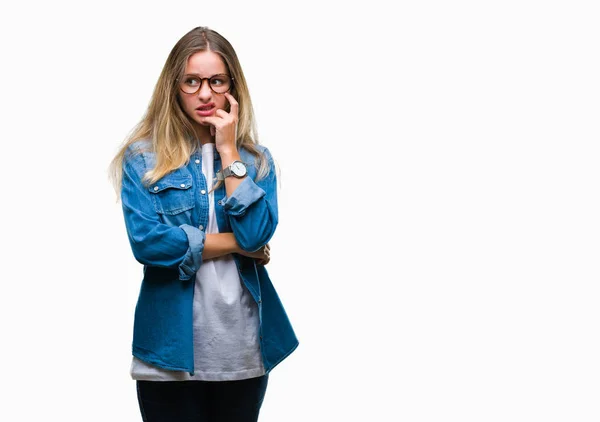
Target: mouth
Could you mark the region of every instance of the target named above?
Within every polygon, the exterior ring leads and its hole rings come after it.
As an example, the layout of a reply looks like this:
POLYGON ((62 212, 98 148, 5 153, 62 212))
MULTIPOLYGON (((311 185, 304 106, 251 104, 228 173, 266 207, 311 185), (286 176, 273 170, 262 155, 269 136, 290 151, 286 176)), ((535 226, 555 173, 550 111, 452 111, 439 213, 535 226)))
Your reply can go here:
POLYGON ((210 104, 204 105, 196 108, 196 113, 202 116, 207 116, 213 113, 216 104, 212 103, 210 104))
POLYGON ((213 103, 211 102, 200 106, 196 108, 196 110, 200 110, 204 111, 209 110, 215 107, 215 103, 213 103))

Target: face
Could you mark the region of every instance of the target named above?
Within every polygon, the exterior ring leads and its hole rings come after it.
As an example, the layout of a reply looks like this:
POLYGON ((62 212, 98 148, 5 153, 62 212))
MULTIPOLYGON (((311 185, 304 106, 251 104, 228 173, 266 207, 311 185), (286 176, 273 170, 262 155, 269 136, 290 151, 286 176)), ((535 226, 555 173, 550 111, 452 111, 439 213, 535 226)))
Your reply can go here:
MULTIPOLYGON (((178 93, 181 106, 190 119, 200 125, 199 130, 208 130, 210 124, 202 122, 202 117, 207 115, 214 116, 217 109, 221 109, 226 110, 228 102, 223 93, 216 93, 210 88, 208 80, 203 80, 200 90, 194 94, 188 94, 179 89, 178 93), (202 111, 197 109, 210 105, 214 106, 208 111, 202 111)), ((218 74, 229 74, 225 64, 221 57, 217 54, 211 51, 203 51, 193 54, 188 60, 184 75, 195 75, 201 78, 208 78, 218 74)), ((198 80, 190 79, 185 76, 183 77, 193 84, 197 84, 198 80)))

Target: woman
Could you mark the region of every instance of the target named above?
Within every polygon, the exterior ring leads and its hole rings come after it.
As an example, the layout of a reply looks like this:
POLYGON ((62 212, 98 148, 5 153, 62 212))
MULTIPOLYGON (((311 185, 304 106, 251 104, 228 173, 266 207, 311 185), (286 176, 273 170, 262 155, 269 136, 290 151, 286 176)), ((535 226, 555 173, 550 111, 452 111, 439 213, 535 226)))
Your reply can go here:
POLYGON ((269 150, 258 143, 251 100, 242 69, 232 45, 218 33, 206 27, 198 27, 185 34, 172 49, 162 70, 146 113, 111 163, 111 173, 122 203, 126 229, 134 256, 143 266, 143 278, 134 317, 132 377, 136 381, 140 410, 144 421, 256 421, 265 393, 270 371, 298 347, 297 338, 265 268, 269 260, 269 243, 278 222, 275 166, 269 150))

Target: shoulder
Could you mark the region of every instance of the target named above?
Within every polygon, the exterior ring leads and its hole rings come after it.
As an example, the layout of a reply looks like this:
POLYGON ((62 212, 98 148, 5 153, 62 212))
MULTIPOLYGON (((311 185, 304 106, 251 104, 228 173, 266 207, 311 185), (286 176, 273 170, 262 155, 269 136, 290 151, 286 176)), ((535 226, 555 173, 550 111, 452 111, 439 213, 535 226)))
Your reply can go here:
POLYGON ((133 142, 127 147, 126 151, 126 155, 148 154, 152 152, 152 142, 147 139, 141 139, 133 142))
POLYGON ((262 156, 269 158, 267 159, 272 159, 271 153, 269 149, 266 146, 262 145, 256 145, 257 149, 262 156))
MULTIPOLYGON (((265 158, 270 161, 273 159, 269 150, 265 145, 255 144, 254 147, 256 151, 261 157, 265 158)), ((249 161, 256 156, 246 148, 242 146, 240 150, 240 155, 244 161, 248 160, 249 161)))
POLYGON ((125 152, 124 159, 124 163, 129 163, 134 166, 152 167, 155 160, 155 154, 152 149, 152 142, 147 139, 142 139, 133 142, 128 146, 125 152))
POLYGON ((262 154, 268 153, 268 148, 265 146, 260 144, 256 144, 258 145, 255 145, 256 149, 262 154))

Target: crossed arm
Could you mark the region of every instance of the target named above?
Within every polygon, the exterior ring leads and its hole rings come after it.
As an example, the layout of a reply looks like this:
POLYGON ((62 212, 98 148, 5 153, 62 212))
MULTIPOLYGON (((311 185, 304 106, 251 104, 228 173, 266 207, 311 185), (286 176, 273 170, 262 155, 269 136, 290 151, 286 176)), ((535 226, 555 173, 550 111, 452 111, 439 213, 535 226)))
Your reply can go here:
POLYGON ((256 251, 252 252, 245 251, 239 246, 233 233, 219 233, 215 234, 207 234, 204 244, 204 248, 202 254, 202 261, 220 257, 227 254, 236 253, 249 257, 257 259, 259 265, 266 265, 270 259, 270 248, 268 243, 256 251))

